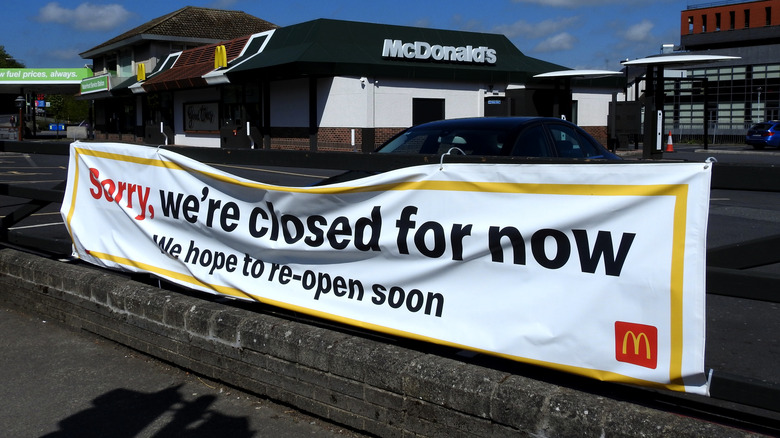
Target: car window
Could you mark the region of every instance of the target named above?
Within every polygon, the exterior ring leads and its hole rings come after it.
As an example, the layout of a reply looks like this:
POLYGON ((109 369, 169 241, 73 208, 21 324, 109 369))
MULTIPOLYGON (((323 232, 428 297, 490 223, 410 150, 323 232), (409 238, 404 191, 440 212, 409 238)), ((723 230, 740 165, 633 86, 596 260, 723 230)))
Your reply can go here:
POLYGON ((468 155, 499 155, 503 144, 503 133, 498 133, 491 130, 476 130, 460 129, 444 133, 437 139, 439 146, 436 154, 442 154, 447 153, 451 148, 456 147, 468 155))
POLYGON ((550 133, 552 137, 555 148, 559 157, 570 158, 584 158, 602 156, 601 150, 594 144, 590 140, 587 136, 583 135, 571 126, 563 125, 548 125, 550 133))
POLYGON ((379 151, 384 153, 425 154, 445 154, 454 147, 469 155, 500 155, 504 140, 505 133, 492 130, 468 129, 436 130, 413 129, 399 136, 382 147, 379 151))
POLYGON ((389 153, 412 154, 416 154, 423 153, 423 147, 430 137, 430 133, 423 132, 407 131, 389 142, 380 149, 380 152, 389 153))
POLYGON ((523 131, 519 135, 510 154, 514 156, 537 157, 548 157, 552 155, 549 148, 545 130, 541 125, 537 125, 523 131))

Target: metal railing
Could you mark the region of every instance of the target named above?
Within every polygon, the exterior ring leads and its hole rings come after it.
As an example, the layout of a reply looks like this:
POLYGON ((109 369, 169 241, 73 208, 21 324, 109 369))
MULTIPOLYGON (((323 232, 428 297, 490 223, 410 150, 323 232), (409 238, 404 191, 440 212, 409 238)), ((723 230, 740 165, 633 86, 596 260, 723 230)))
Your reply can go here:
MULTIPOLYGON (((752 268, 780 263, 780 234, 760 239, 712 249, 707 252, 707 294, 747 299, 771 303, 780 303, 780 275, 753 271, 752 268)), ((379 172, 419 164, 429 164, 438 157, 380 155, 356 153, 202 148, 172 146, 167 148, 197 160, 208 163, 373 171, 379 172)), ((0 194, 30 200, 0 220, 0 242, 54 256, 70 255, 70 240, 42 241, 38 238, 9 232, 9 228, 49 203, 61 203, 65 185, 64 181, 56 187, 48 190, 27 188, 5 183, 0 185, 0 194)), ((710 379, 711 398, 780 413, 780 382, 761 381, 714 370, 710 379)), ((713 168, 711 189, 780 192, 780 166, 752 164, 720 163, 713 168)), ((68 155, 68 143, 0 142, 0 152, 18 152, 34 154, 68 155)), ((483 157, 453 156, 450 161, 465 162, 530 162, 526 159, 515 157, 483 157)))
MULTIPOLYGON (((754 123, 711 123, 708 128, 708 136, 707 141, 709 145, 726 144, 745 144, 745 138, 748 130, 754 123)), ((694 143, 703 143, 704 131, 701 123, 678 123, 668 123, 665 125, 670 127, 669 130, 677 141, 683 142, 690 141, 694 143)))

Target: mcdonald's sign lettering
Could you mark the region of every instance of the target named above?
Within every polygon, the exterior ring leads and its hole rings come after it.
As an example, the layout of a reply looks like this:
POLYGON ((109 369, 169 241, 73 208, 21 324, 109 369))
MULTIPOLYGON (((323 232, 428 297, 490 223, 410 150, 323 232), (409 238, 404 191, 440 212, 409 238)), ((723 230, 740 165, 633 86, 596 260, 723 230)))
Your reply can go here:
POLYGON ((657 365, 658 337, 657 328, 653 326, 617 321, 615 323, 615 349, 617 361, 629 363, 648 368, 655 369, 657 365))

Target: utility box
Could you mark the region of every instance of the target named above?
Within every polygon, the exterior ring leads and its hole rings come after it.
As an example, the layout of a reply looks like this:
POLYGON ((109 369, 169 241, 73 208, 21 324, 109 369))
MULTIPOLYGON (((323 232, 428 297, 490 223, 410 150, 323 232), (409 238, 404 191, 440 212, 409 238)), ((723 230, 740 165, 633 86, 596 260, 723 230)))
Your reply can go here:
POLYGON ((67 134, 67 138, 75 140, 87 139, 87 126, 68 126, 66 129, 67 134))

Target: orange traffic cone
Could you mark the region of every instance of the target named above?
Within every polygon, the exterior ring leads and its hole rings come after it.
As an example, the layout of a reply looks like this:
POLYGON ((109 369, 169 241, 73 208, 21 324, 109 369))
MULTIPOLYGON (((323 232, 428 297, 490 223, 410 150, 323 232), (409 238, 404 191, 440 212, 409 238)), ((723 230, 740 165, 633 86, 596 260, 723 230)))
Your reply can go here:
POLYGON ((674 152, 673 143, 672 138, 671 131, 669 131, 668 139, 666 147, 665 152, 674 152))

